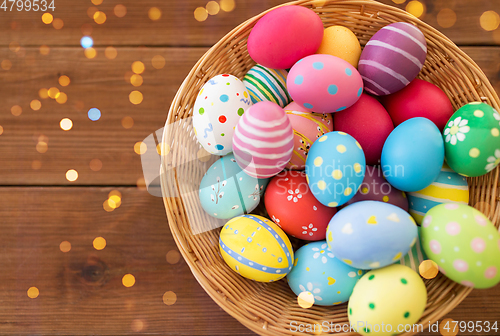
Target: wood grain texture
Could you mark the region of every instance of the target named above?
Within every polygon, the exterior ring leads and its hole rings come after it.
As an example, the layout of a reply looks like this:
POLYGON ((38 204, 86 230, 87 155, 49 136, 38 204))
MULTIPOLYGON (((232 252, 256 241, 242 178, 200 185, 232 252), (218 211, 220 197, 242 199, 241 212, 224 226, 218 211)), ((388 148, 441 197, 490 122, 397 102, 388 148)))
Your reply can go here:
MULTIPOLYGON (((111 212, 104 211, 102 205, 112 188, 74 187, 31 188, 3 187, 0 191, 2 224, 0 230, 0 264, 2 268, 0 279, 0 334, 122 335, 135 333, 169 335, 254 335, 250 331, 219 308, 198 284, 183 259, 173 264, 166 261, 166 254, 178 251, 170 232, 161 200, 135 188, 118 188, 122 195, 122 205, 111 212), (166 291, 174 292, 178 300, 172 305, 164 304, 162 298, 166 291), (128 289, 122 285, 122 276, 132 274, 137 282, 128 289), (93 248, 93 241, 97 236, 106 239, 106 247, 99 251, 93 248), (31 300, 27 295, 27 289, 34 286, 39 289, 39 296, 31 300), (62 241, 69 241, 72 249, 64 254, 58 247, 62 241)), ((486 290, 476 290, 458 307, 447 316, 456 320, 491 321, 500 320, 500 287, 486 290)))
MULTIPOLYGON (((194 12, 197 7, 205 7, 207 0, 169 1, 160 2, 152 0, 138 1, 134 2, 130 1, 108 0, 96 7, 89 1, 55 0, 56 9, 53 13, 54 17, 63 20, 64 26, 59 31, 41 21, 42 12, 5 12, 0 9, 0 45, 6 46, 13 41, 22 45, 77 46, 83 34, 82 25, 90 25, 95 43, 100 46, 115 45, 127 46, 132 45, 167 46, 211 46, 236 26, 255 15, 267 9, 286 2, 281 0, 236 0, 234 10, 230 12, 221 11, 216 15, 210 16, 203 22, 195 21, 194 12), (92 6, 106 14, 106 22, 98 26, 87 13, 92 6), (160 9, 162 13, 160 20, 153 21, 148 18, 148 10, 153 7, 160 9), (127 9, 126 15, 121 19, 114 14, 114 7, 118 4, 124 4, 127 9)), ((421 18, 444 33, 456 43, 464 45, 496 45, 500 43, 500 29, 493 32, 484 32, 479 23, 479 17, 484 11, 493 10, 500 13, 500 5, 497 1, 481 0, 476 1, 464 0, 420 0, 425 6, 425 13, 421 18), (444 8, 452 9, 456 13, 457 21, 451 28, 441 28, 437 21, 437 15, 444 8)), ((405 9, 409 1, 399 5, 390 0, 383 0, 379 2, 405 9)))

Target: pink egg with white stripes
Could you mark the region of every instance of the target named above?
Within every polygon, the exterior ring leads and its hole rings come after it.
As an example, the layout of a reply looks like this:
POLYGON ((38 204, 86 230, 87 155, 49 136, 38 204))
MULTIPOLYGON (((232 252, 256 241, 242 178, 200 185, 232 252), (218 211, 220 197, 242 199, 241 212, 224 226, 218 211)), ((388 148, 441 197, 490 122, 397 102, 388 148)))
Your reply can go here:
POLYGON ((365 90, 369 93, 380 96, 391 94, 396 92, 407 86, 411 81, 417 77, 422 68, 426 58, 427 52, 427 46, 425 38, 423 34, 415 25, 409 23, 399 22, 384 27, 377 32, 367 43, 361 55, 358 67, 358 69, 364 81, 365 90))
POLYGON ((233 151, 237 164, 249 175, 256 178, 268 178, 278 174, 287 164, 291 158, 294 145, 293 141, 294 137, 291 124, 284 110, 278 104, 268 101, 261 101, 250 107, 243 115, 240 119, 235 129, 233 137, 233 151))

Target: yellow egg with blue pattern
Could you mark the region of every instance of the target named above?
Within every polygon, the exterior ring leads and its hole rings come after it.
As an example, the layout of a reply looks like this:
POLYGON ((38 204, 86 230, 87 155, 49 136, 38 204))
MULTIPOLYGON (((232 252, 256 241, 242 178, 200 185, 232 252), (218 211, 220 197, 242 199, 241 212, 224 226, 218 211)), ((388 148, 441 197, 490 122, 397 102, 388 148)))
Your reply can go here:
POLYGON ((469 193, 468 184, 466 178, 456 173, 445 163, 442 168, 440 173, 435 181, 428 187, 419 191, 407 193, 409 201, 409 212, 420 226, 422 222, 423 218, 428 211, 435 206, 444 203, 451 203, 468 204, 469 200, 469 193))
POLYGON ((244 277, 253 280, 261 282, 271 282, 279 280, 287 275, 292 268, 294 258, 292 246, 285 232, 270 220, 264 217, 257 215, 241 215, 230 220, 224 225, 220 233, 219 243, 220 253, 227 265, 234 271, 244 277))

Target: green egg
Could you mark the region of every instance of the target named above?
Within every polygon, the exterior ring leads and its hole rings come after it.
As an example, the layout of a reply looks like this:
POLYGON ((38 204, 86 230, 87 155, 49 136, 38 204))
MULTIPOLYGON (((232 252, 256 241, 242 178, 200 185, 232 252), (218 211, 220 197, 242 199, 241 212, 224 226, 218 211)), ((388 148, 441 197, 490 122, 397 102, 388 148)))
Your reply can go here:
POLYGON ((497 111, 485 103, 474 102, 465 105, 455 112, 449 120, 443 131, 443 135, 445 143, 445 154, 447 164, 456 172, 464 176, 473 177, 484 175, 494 169, 500 162, 500 116, 497 111))

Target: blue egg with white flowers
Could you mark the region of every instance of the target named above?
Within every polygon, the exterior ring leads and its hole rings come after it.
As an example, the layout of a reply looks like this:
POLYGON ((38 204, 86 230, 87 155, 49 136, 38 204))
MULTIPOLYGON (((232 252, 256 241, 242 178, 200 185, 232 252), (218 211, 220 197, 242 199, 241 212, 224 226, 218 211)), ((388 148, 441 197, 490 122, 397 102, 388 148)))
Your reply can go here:
POLYGON ((400 190, 407 192, 415 192, 424 189, 433 183, 437 178, 441 171, 443 165, 445 152, 443 139, 441 133, 435 124, 427 118, 417 117, 408 120, 402 123, 391 132, 384 144, 381 157, 381 165, 384 176, 391 185, 400 190))
POLYGON ((303 301, 322 306, 330 306, 340 304, 348 301, 355 285, 365 271, 357 269, 346 264, 334 256, 328 247, 327 242, 324 240, 307 244, 298 249, 295 253, 294 266, 287 276, 287 282, 294 293, 303 301))
POLYGON ((335 207, 345 204, 355 195, 364 179, 366 162, 364 153, 358 141, 350 135, 344 132, 333 131, 325 134, 316 140, 312 145, 308 153, 305 166, 306 178, 312 193, 324 206, 335 207))

